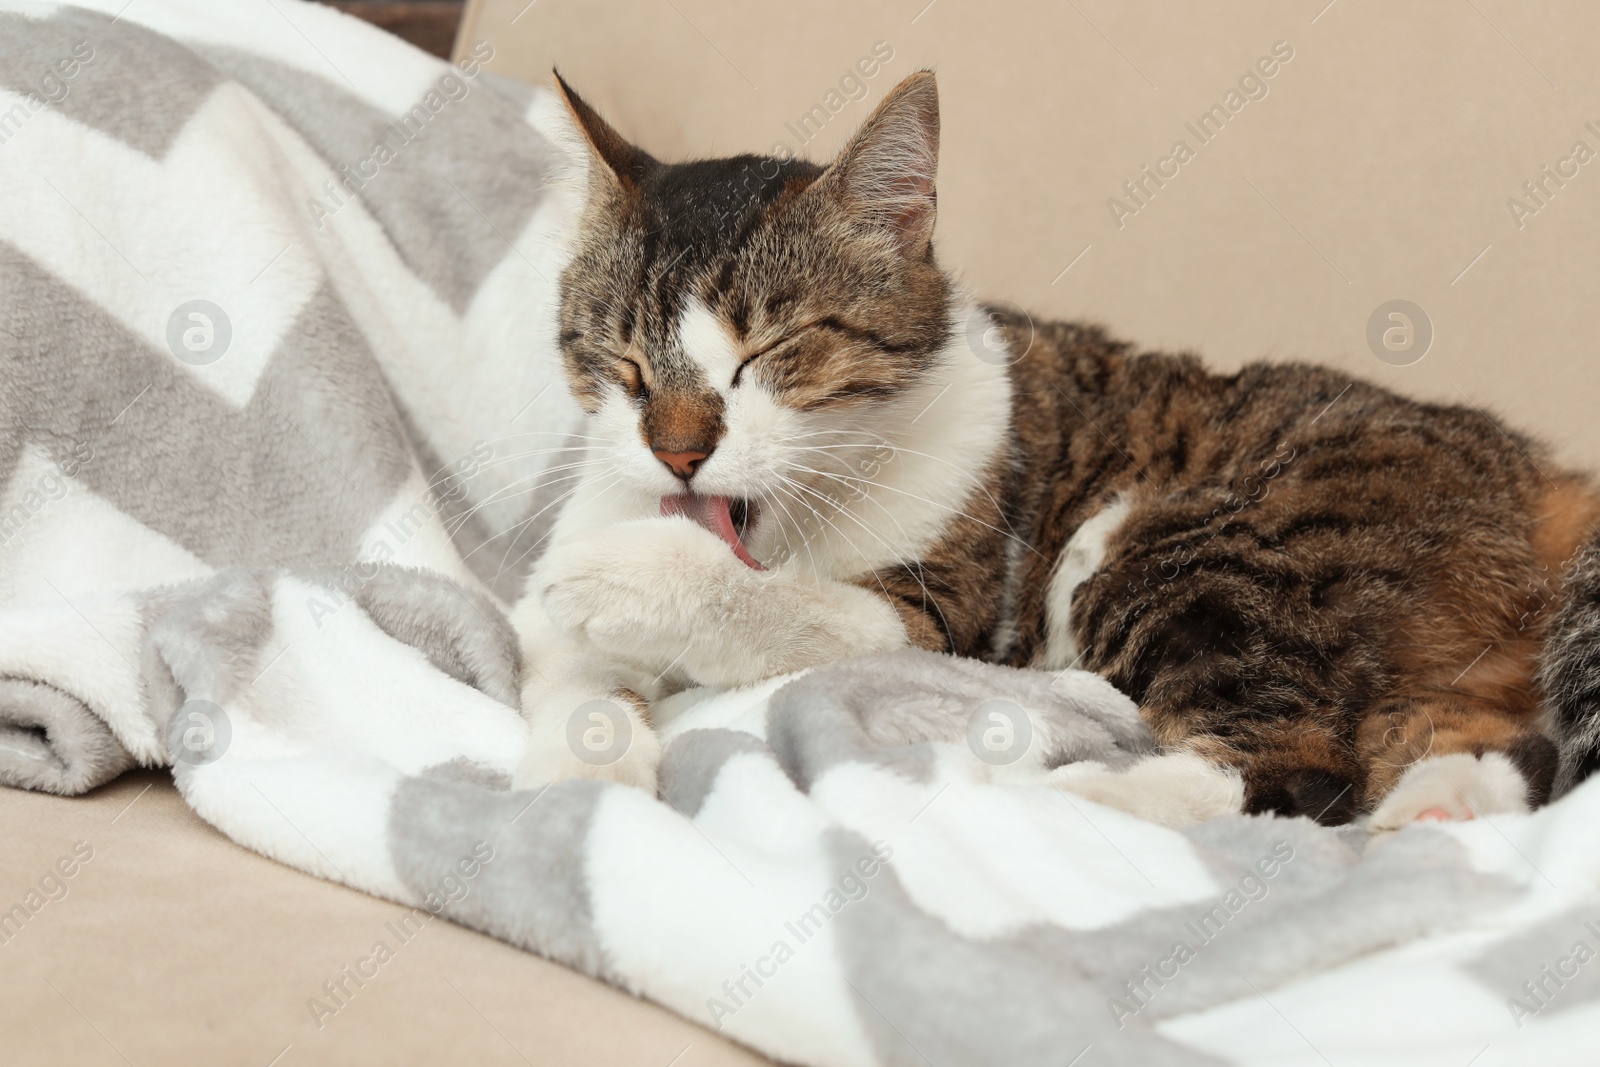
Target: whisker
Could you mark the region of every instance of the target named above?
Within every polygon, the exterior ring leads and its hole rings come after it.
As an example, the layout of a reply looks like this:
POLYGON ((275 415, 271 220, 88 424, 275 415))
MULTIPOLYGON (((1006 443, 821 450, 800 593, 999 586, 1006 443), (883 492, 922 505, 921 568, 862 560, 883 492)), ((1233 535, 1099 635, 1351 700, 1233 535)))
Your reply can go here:
MULTIPOLYGON (((577 481, 577 483, 563 490, 543 507, 489 538, 465 555, 473 554, 494 541, 503 538, 508 538, 507 554, 515 546, 516 540, 521 531, 549 510, 560 505, 569 499, 583 487, 582 476, 576 475, 560 480, 569 481, 577 481)), ((506 572, 503 566, 495 578, 506 572)))
POLYGON ((520 480, 512 485, 498 491, 489 498, 454 516, 445 524, 446 530, 453 536, 477 513, 492 504, 505 502, 520 496, 535 493, 558 483, 584 478, 585 474, 581 473, 571 474, 546 481, 542 480, 545 475, 554 472, 541 472, 540 475, 520 480), (536 483, 522 488, 515 487, 531 481, 536 483))
POLYGON ((846 478, 828 472, 797 466, 796 469, 841 481, 852 481, 904 495, 947 511, 958 517, 963 517, 1016 543, 1046 562, 1050 562, 1049 558, 1039 551, 1030 543, 1013 533, 994 526, 959 508, 921 496, 899 487, 857 476, 846 478))
MULTIPOLYGON (((554 526, 520 554, 517 558, 502 566, 495 576, 496 580, 513 567, 517 566, 530 553, 536 550, 548 540, 555 531, 554 526)), ((596 499, 612 490, 623 481, 623 475, 619 473, 613 473, 609 481, 600 486, 596 491, 596 499)))
POLYGON ((508 494, 529 482, 537 482, 551 474, 569 470, 576 470, 599 464, 601 460, 582 460, 576 462, 554 465, 516 479, 482 500, 477 502, 471 510, 475 511, 496 501, 504 495, 508 494))
MULTIPOLYGON (((848 518, 876 540, 889 554, 892 561, 899 566, 920 566, 920 562, 914 559, 909 559, 899 553, 870 526, 849 510, 813 488, 797 481, 790 481, 795 487, 834 503, 838 509, 837 514, 848 518)), ((891 514, 890 517, 900 529, 903 534, 905 529, 891 514)))
POLYGON ((537 436, 557 436, 576 439, 605 442, 607 438, 564 430, 533 430, 507 434, 482 443, 491 446, 502 441, 512 440, 520 437, 537 436))
MULTIPOLYGON (((815 515, 834 529, 845 542, 861 557, 862 562, 870 568, 868 572, 879 586, 884 597, 892 604, 894 599, 887 589, 878 573, 876 568, 872 566, 870 559, 851 538, 825 515, 813 509, 815 515)), ((797 488, 806 488, 802 484, 785 479, 787 483, 797 488)))
MULTIPOLYGON (((879 542, 889 549, 898 566, 904 568, 917 582, 922 593, 922 604, 924 612, 932 610, 938 614, 943 632, 948 635, 952 632, 948 618, 944 614, 942 607, 928 588, 926 570, 921 558, 905 558, 894 552, 890 546, 879 537, 879 542)), ((903 526, 890 508, 880 508, 897 528, 906 541, 911 540, 903 526)), ((863 521, 847 508, 840 511, 864 529, 877 536, 863 521)))
MULTIPOLYGON (((885 441, 888 448, 895 452, 927 459, 941 464, 951 469, 964 474, 968 473, 967 469, 947 459, 917 450, 904 447, 885 441)), ((978 489, 1000 514, 1005 515, 1005 510, 983 483, 979 481, 978 489)), ((818 451, 861 447, 857 445, 842 444, 838 445, 799 446, 807 451, 818 451)), ((1013 528, 1010 532, 1015 536, 1020 537, 1013 528)))
MULTIPOLYGON (((518 460, 527 459, 542 455, 552 455, 563 452, 571 452, 586 453, 593 450, 589 446, 580 446, 570 449, 553 449, 535 453, 525 453, 501 458, 481 464, 471 478, 475 478, 484 471, 518 460)), ((596 463, 603 462, 601 458, 597 457, 587 461, 596 463)))
MULTIPOLYGON (((762 500, 763 504, 776 504, 789 519, 790 526, 801 539, 801 547, 805 549, 815 580, 820 584, 821 580, 817 567, 814 554, 811 550, 810 541, 802 524, 796 518, 781 498, 767 498, 763 495, 762 500)), ((794 559, 790 529, 783 529, 785 558, 794 559)))
MULTIPOLYGON (((537 512, 521 520, 510 527, 487 538, 477 546, 461 555, 464 561, 495 541, 505 537, 509 537, 508 545, 514 546, 517 537, 521 531, 552 507, 560 505, 577 491, 580 486, 573 486, 560 494, 537 512)), ((504 573, 504 567, 494 576, 497 578, 504 573)))

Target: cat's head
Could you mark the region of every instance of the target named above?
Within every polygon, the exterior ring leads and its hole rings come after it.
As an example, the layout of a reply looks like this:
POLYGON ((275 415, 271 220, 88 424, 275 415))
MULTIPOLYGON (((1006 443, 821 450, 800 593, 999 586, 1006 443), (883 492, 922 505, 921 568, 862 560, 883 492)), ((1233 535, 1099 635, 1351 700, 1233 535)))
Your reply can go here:
POLYGON ((636 493, 665 497, 688 495, 733 499, 736 524, 778 509, 804 512, 808 501, 849 487, 852 456, 882 448, 882 423, 933 370, 951 336, 953 287, 936 263, 932 248, 939 121, 935 77, 921 71, 892 90, 830 164, 749 156, 664 164, 623 138, 563 81, 556 79, 587 161, 587 198, 574 257, 561 278, 560 344, 572 390, 592 418, 591 434, 615 476, 636 493))

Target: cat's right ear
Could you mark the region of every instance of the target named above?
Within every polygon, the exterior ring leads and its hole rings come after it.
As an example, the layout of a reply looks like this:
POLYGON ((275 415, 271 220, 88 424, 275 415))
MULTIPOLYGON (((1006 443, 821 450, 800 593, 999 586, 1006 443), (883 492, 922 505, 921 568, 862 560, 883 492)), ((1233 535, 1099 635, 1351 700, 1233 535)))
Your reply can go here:
POLYGON ((558 71, 552 70, 557 94, 565 105, 573 131, 585 145, 598 170, 611 177, 623 192, 634 192, 638 190, 646 174, 657 163, 652 157, 626 140, 589 105, 561 76, 558 71))

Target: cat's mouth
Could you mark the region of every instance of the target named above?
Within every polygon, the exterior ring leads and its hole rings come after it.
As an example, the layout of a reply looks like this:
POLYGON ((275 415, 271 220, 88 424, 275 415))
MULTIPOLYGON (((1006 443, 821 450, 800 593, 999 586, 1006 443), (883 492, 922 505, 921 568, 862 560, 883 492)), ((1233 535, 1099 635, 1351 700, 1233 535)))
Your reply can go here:
POLYGON ((753 570, 766 570, 764 566, 751 555, 744 543, 744 539, 754 528, 759 519, 759 504, 753 500, 723 496, 688 493, 663 496, 660 502, 660 515, 665 516, 682 516, 692 520, 728 544, 737 558, 753 570))

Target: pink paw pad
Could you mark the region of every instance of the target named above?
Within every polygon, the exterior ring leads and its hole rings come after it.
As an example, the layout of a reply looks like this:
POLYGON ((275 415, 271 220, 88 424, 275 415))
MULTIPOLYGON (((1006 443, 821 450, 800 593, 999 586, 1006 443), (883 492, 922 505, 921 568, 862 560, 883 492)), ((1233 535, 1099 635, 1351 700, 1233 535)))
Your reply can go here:
POLYGON ((1470 812, 1463 817, 1459 817, 1445 808, 1439 807, 1431 807, 1421 812, 1416 816, 1414 821, 1421 822, 1441 822, 1470 820, 1474 817, 1470 812))

